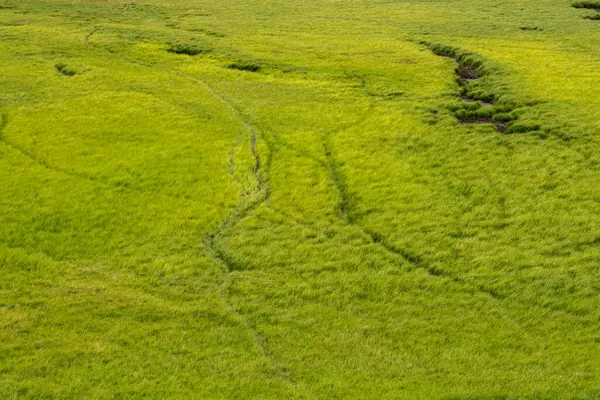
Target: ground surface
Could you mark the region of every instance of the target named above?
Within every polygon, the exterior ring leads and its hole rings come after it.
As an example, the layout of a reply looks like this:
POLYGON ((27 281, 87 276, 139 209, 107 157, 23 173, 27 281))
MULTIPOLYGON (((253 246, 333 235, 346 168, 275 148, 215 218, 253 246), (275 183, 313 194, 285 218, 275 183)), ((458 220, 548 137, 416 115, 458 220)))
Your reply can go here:
POLYGON ((566 0, 488 0, 422 1, 168 0, 124 1, 1 0, 0 13, 0 398, 209 398, 600 399, 600 83, 600 22, 592 5, 575 8, 566 0))

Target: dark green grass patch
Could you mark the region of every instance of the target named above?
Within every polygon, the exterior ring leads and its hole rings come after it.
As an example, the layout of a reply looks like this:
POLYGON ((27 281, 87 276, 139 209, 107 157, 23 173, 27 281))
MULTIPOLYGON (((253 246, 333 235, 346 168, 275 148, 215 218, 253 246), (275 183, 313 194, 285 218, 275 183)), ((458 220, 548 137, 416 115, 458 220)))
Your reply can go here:
POLYGON ((518 122, 513 124, 508 127, 507 133, 524 133, 541 130, 539 129, 542 127, 538 124, 532 123, 522 123, 518 122))
POLYGON ((243 71, 252 72, 257 72, 261 70, 261 66, 257 64, 248 62, 235 62, 228 65, 227 68, 232 69, 243 71))
POLYGON ((210 50, 204 47, 201 47, 197 45, 191 44, 185 44, 180 43, 171 45, 166 50, 171 53, 193 56, 209 52, 210 50))
POLYGON ((58 63, 56 64, 55 65, 55 69, 60 73, 63 75, 68 76, 73 76, 77 74, 78 72, 73 68, 64 63, 58 63))
POLYGON ((600 10, 600 2, 599 2, 579 1, 581 2, 576 2, 571 5, 575 8, 591 9, 596 10, 600 10))
POLYGON ((580 1, 582 2, 577 2, 572 4, 573 8, 583 9, 587 9, 597 11, 598 13, 591 15, 587 15, 583 17, 583 18, 591 20, 596 20, 594 21, 600 20, 600 2, 580 1))
POLYGON ((0 115, 5 114, 0 149, 0 399, 120 398, 399 399, 488 398, 528 399, 541 392, 543 400, 594 399, 600 386, 600 301, 598 284, 600 207, 600 110, 599 31, 580 18, 597 11, 567 9, 571 2, 514 0, 509 5, 490 0, 470 1, 307 1, 155 0, 127 5, 121 1, 8 0, 15 9, 0 11, 0 115), (169 43, 212 49, 208 56, 168 53, 169 43), (186 29, 206 26, 228 35, 224 39, 186 29), (453 45, 435 47, 439 58, 412 38, 453 45), (544 26, 545 34, 519 31, 523 25, 544 26), (80 72, 74 79, 58 75, 68 66, 80 72), (101 26, 87 45, 85 37, 101 26))

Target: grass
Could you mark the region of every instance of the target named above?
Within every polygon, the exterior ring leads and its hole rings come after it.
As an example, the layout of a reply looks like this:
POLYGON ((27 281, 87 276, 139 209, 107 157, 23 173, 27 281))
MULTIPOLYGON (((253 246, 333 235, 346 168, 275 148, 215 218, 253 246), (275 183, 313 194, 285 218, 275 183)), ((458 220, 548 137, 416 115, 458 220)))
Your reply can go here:
POLYGON ((63 75, 68 76, 73 76, 77 74, 77 71, 67 65, 63 63, 58 63, 54 66, 56 70, 63 75))
POLYGON ((575 2, 571 5, 576 8, 582 8, 589 9, 600 10, 600 3, 596 2, 583 1, 581 2, 575 2))
POLYGON ((334 398, 457 399, 600 399, 599 215, 600 116, 598 27, 568 3, 552 1, 365 2, 235 1, 109 1, 24 0, 0 6, 0 349, 0 398, 334 398), (466 82, 457 77, 457 61, 477 71, 477 78, 466 82), (461 118, 486 118, 487 123, 463 124, 461 118), (509 124, 505 133, 496 131, 494 123, 509 124))
POLYGON ((227 66, 228 68, 243 71, 253 72, 257 72, 262 68, 258 65, 253 63, 239 62, 235 62, 233 63, 232 63, 227 66))
POLYGON ((193 56, 209 51, 203 48, 194 45, 184 44, 178 43, 168 47, 167 51, 172 53, 179 54, 183 54, 193 56))

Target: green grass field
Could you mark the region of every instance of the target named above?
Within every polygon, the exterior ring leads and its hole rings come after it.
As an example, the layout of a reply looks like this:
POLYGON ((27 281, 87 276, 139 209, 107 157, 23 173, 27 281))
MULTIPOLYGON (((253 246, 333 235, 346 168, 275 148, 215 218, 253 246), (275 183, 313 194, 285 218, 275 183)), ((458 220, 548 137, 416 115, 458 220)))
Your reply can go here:
POLYGON ((281 399, 600 399, 600 3, 559 0, 345 0, 204 0, 0 0, 0 399, 140 398, 281 399))

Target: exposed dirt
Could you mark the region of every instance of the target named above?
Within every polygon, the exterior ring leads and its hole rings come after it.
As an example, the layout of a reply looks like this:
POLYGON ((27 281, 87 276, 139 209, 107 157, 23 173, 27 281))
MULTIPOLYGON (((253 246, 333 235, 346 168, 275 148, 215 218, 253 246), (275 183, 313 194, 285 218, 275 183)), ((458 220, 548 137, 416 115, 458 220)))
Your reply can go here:
POLYGON ((495 100, 495 95, 481 90, 481 87, 473 87, 472 82, 476 81, 487 73, 482 64, 482 60, 474 54, 464 53, 450 47, 424 43, 437 55, 454 59, 458 64, 455 70, 457 81, 460 86, 460 92, 459 96, 461 103, 450 108, 461 123, 470 125, 483 124, 492 125, 499 133, 522 133, 540 129, 538 125, 516 124, 518 117, 514 111, 517 106, 508 104, 498 104, 495 100))
POLYGON ((455 71, 456 73, 462 81, 466 81, 467 82, 475 80, 480 78, 480 76, 476 69, 469 65, 463 63, 458 60, 457 60, 459 64, 455 71))

